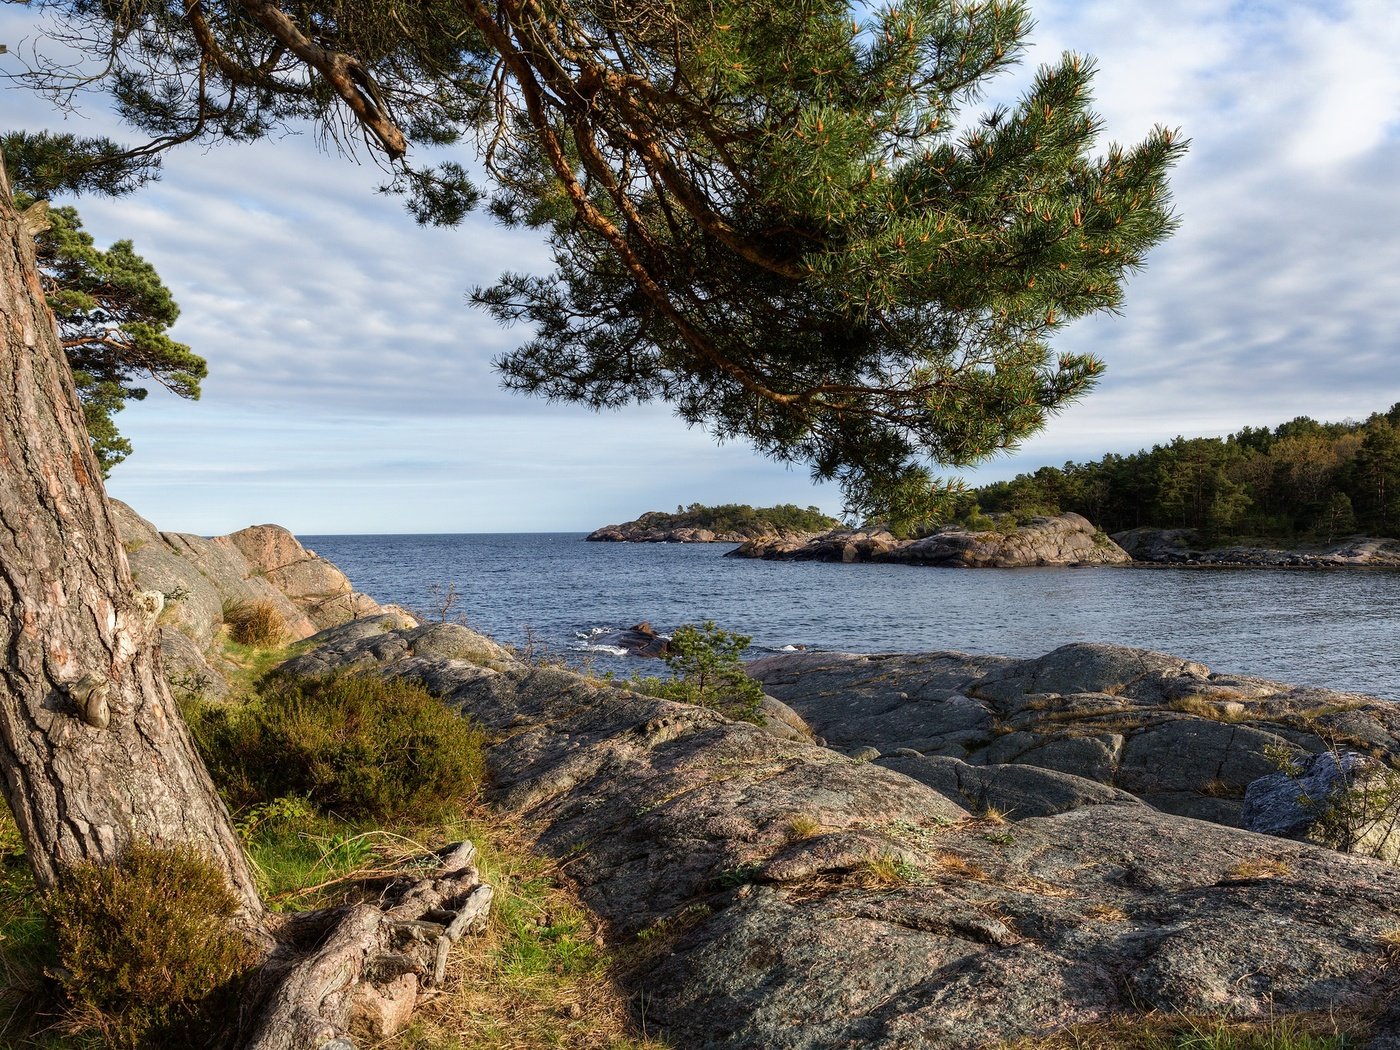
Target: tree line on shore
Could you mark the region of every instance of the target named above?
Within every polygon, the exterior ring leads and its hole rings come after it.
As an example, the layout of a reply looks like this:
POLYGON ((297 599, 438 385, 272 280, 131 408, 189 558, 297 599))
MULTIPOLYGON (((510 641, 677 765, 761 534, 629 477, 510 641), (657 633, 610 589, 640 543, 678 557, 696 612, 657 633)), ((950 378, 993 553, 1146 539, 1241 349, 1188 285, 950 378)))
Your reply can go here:
POLYGON ((773 531, 820 532, 841 524, 815 506, 803 508, 791 503, 757 508, 744 504, 724 504, 712 506, 693 503, 687 507, 677 506, 676 513, 653 511, 645 513, 638 522, 661 531, 685 528, 705 529, 715 532, 736 532, 760 534, 773 531))
POLYGON ((1040 514, 1079 512, 1109 533, 1144 526, 1196 529, 1208 543, 1250 537, 1327 540, 1358 532, 1393 536, 1400 527, 1400 401, 1386 411, 1374 413, 1364 420, 1329 423, 1302 416, 1272 428, 1247 426, 1224 437, 1181 438, 1126 455, 1110 453, 1095 461, 1051 466, 968 491, 958 509, 963 521, 975 521, 989 513, 1040 514))

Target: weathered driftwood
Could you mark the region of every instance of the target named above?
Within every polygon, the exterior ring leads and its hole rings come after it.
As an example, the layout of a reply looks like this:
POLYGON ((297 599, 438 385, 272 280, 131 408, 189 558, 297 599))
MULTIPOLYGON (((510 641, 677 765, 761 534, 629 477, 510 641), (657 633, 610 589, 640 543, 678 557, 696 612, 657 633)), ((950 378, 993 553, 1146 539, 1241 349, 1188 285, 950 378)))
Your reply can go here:
POLYGON ((492 897, 492 888, 479 882, 472 843, 463 842, 430 858, 434 865, 427 873, 390 887, 391 904, 359 904, 293 916, 278 932, 279 945, 264 965, 256 983, 250 1033, 240 1044, 247 1050, 349 1050, 355 1046, 349 1030, 358 1022, 379 1038, 391 1034, 407 1022, 420 988, 442 983, 451 947, 467 933, 484 925, 492 897))

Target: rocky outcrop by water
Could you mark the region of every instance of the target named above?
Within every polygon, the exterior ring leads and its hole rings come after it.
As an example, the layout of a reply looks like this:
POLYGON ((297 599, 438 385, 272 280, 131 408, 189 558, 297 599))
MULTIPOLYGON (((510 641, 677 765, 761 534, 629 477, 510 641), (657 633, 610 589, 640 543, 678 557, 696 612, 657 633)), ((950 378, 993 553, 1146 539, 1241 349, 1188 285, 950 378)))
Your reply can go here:
POLYGON ((970 531, 960 526, 947 526, 928 536, 913 540, 899 540, 885 530, 870 531, 838 529, 809 538, 767 538, 749 541, 726 555, 736 557, 837 562, 885 562, 934 566, 1003 568, 1060 565, 1114 565, 1131 563, 1132 558, 1081 515, 1071 513, 1050 517, 1038 517, 1009 531, 970 531))
MULTIPOLYGON (((1400 925, 1400 873, 1386 864, 1309 844, 1307 822, 1266 835, 1240 829, 1243 796, 1266 780, 1273 800, 1300 793, 1269 778, 1314 776, 1318 756, 1344 745, 1357 754, 1393 758, 1400 725, 1390 706, 1374 699, 1220 673, 1181 657, 1100 645, 1073 645, 1032 660, 950 653, 863 655, 808 652, 771 656, 750 666, 768 690, 766 727, 728 720, 714 711, 637 694, 620 685, 522 661, 511 651, 456 624, 414 625, 389 612, 323 630, 282 672, 308 675, 351 669, 416 679, 487 730, 491 803, 518 819, 538 850, 558 858, 628 964, 623 978, 646 1009, 646 1027, 675 1046, 775 1050, 977 1048, 1050 1033, 1066 1025, 1150 1012, 1262 1017, 1323 1010, 1344 1019, 1378 1015, 1400 989, 1391 940, 1400 925)), ((283 574, 252 568, 238 543, 133 532, 128 546, 143 583, 204 577, 216 594, 272 596, 262 589, 283 574)), ((1400 1014, 1393 1010, 1376 1023, 1370 1050, 1395 1050, 1400 1014)), ((272 536, 248 544, 275 553, 273 569, 305 560, 272 536)))
POLYGON ((1032 661, 951 653, 874 656, 808 653, 765 658, 752 670, 830 746, 824 747, 556 669, 530 666, 459 626, 404 629, 377 617, 333 628, 284 669, 295 674, 354 668, 417 679, 487 729, 493 803, 519 817, 540 849, 557 857, 633 963, 626 979, 646 1007, 648 1028, 679 1046, 727 1048, 974 1048, 1124 1014, 1160 1011, 1259 1017, 1318 1010, 1363 1013, 1388 1002, 1398 983, 1385 938, 1400 924, 1400 873, 1379 862, 1234 828, 1244 787, 1271 767, 1271 744, 1302 754, 1325 746, 1320 730, 1390 749, 1398 725, 1378 701, 1216 673, 1187 659, 1104 646, 1070 646, 1032 661))
POLYGON ((385 611, 411 620, 404 611, 385 606, 354 590, 347 577, 335 565, 303 547, 290 532, 276 525, 254 526, 226 536, 208 538, 190 534, 161 531, 122 502, 109 499, 134 582, 155 604, 167 674, 180 680, 198 680, 204 692, 219 696, 224 690, 215 641, 224 623, 224 610, 235 603, 266 603, 277 611, 291 641, 306 638, 327 627, 385 611))
POLYGON ((632 522, 619 525, 604 526, 585 537, 587 541, 598 542, 673 543, 741 543, 750 537, 742 533, 726 531, 715 532, 704 528, 683 527, 668 529, 651 528, 639 522, 632 522))
POLYGON ((823 514, 813 507, 804 511, 789 505, 758 509, 737 505, 708 508, 695 504, 688 510, 680 509, 674 514, 655 511, 646 512, 633 521, 597 529, 586 537, 587 541, 602 542, 682 543, 741 543, 754 539, 806 539, 835 524, 836 520, 823 514))
POLYGON ((1232 545, 1224 547, 1204 548, 1198 533, 1188 529, 1139 528, 1114 534, 1112 539, 1137 561, 1157 564, 1235 567, 1290 568, 1338 568, 1355 567, 1400 568, 1400 540, 1375 537, 1351 537, 1335 543, 1294 549, 1232 545))
POLYGON ((967 802, 1016 813, 1122 797, 1104 789, 1113 789, 1163 811, 1239 827, 1245 794, 1251 784, 1311 755, 1339 749, 1382 755, 1400 755, 1400 705, 1369 697, 1216 672, 1199 663, 1142 650, 1085 643, 1065 646, 1033 661, 948 653, 871 655, 818 653, 778 654, 752 663, 749 670, 769 692, 797 711, 829 746, 890 766, 945 791, 954 787, 967 802), (1008 777, 1007 765, 1031 767, 1073 778, 1040 781, 1024 770, 1008 777))

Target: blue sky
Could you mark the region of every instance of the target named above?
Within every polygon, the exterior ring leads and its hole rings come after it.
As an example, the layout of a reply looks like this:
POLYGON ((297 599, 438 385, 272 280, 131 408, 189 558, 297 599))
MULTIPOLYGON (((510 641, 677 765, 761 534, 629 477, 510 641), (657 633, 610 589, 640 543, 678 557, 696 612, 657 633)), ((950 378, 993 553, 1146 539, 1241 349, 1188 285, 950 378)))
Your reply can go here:
MULTIPOLYGON (((309 134, 246 146, 186 149, 169 157, 162 181, 123 201, 79 201, 86 224, 102 245, 126 236, 157 266, 184 310, 173 333, 210 360, 204 399, 191 405, 157 391, 119 417, 137 452, 115 471, 108 490, 166 529, 213 534, 272 520, 301 533, 582 530, 693 501, 817 504, 836 512, 840 493, 734 445, 719 445, 655 405, 599 415, 500 392, 488 362, 516 340, 466 304, 465 292, 507 270, 545 266, 540 242, 476 217, 458 231, 420 230, 394 200, 373 193, 383 173, 319 150, 309 134)), ((1060 349, 1098 353, 1110 367, 1099 388, 1019 450, 968 475, 975 482, 1187 435, 1219 434, 1307 414, 1322 419, 1360 418, 1400 400, 1400 56, 1400 23, 1391 0, 1179 0, 1033 0, 1037 27, 1028 64, 993 85, 989 100, 1014 98, 1036 65, 1068 49, 1096 56, 1096 99, 1112 140, 1136 141, 1155 123, 1181 127, 1193 146, 1172 182, 1183 229, 1129 283, 1123 315, 1086 320, 1063 333, 1060 349)), ((0 89, 4 126, 124 135, 97 96, 66 120, 39 99, 10 85, 0 89)), ((0 12, 0 43, 44 44, 32 11, 10 4, 0 12)))

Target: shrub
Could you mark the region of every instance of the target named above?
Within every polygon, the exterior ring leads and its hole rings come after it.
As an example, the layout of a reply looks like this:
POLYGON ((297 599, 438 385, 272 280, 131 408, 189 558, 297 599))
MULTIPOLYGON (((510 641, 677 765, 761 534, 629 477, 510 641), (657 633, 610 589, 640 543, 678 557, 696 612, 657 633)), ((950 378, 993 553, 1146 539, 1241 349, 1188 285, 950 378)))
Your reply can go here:
POLYGON ((211 771, 235 805, 252 805, 295 795, 347 819, 436 821, 477 790, 484 777, 483 733, 416 683, 367 675, 342 675, 315 679, 272 678, 263 685, 260 697, 239 711, 207 706, 191 712, 196 739, 211 771))
POLYGON ((271 648, 279 645, 287 638, 289 631, 286 622, 274 603, 268 599, 248 600, 229 599, 223 604, 223 618, 229 629, 230 637, 237 643, 254 648, 271 648))
POLYGON ((190 847, 165 849, 133 844, 115 865, 81 864, 68 868, 59 887, 46 895, 42 906, 55 936, 61 969, 56 972, 71 1003, 94 1015, 109 1045, 210 1045, 195 1041, 200 1033, 218 1032, 222 1025, 210 1022, 210 1015, 232 1010, 239 976, 255 961, 251 949, 232 921, 239 905, 216 866, 190 847))
POLYGON ((653 696, 714 708, 732 718, 761 723, 759 711, 763 696, 761 684, 747 676, 741 661, 741 655, 751 642, 751 637, 723 630, 711 620, 699 625, 686 624, 676 629, 669 642, 665 661, 675 676, 669 680, 656 677, 635 678, 632 685, 653 696))

